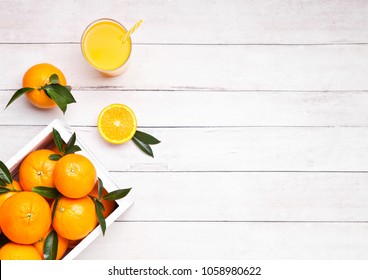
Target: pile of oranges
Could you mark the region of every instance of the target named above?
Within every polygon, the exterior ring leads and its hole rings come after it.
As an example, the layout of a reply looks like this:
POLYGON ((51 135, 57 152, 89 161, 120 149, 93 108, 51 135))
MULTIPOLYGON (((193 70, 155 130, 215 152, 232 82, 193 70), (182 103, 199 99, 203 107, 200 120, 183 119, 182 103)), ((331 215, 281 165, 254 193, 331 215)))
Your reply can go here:
MULTIPOLYGON (((96 199, 102 206, 104 219, 115 209, 116 203, 112 200, 104 200, 98 193, 98 180, 95 167, 89 159, 83 155, 74 153, 63 155, 57 160, 52 160, 50 156, 55 154, 55 150, 39 149, 28 154, 25 159, 21 162, 17 180, 12 179, 10 183, 1 188, 6 188, 10 191, 0 194, 0 226, 2 234, 9 240, 0 250, 0 259, 31 259, 35 260, 42 259, 47 259, 45 252, 49 236, 54 235, 57 240, 57 245, 56 259, 61 259, 68 252, 68 247, 72 247, 85 237, 98 225, 99 221, 96 209, 96 199), (55 198, 48 198, 36 192, 37 188, 48 188, 58 194, 55 198)), ((106 190, 102 188, 102 194, 107 194, 106 190)))

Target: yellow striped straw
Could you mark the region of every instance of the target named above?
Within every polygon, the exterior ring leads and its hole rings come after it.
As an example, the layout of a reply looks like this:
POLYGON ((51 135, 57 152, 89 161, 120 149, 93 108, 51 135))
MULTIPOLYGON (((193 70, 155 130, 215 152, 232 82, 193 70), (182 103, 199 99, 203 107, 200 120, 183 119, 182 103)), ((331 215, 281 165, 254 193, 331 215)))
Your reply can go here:
POLYGON ((121 42, 124 43, 125 43, 127 39, 131 36, 140 25, 143 21, 144 20, 141 20, 137 22, 126 34, 123 38, 121 42))

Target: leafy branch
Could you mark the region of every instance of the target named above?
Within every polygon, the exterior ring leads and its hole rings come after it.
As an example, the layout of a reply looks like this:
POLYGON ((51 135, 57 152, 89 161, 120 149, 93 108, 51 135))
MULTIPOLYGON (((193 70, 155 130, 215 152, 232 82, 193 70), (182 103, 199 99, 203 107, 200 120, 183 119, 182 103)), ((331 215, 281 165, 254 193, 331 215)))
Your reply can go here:
POLYGON ((132 139, 136 146, 149 156, 154 157, 152 149, 150 146, 151 145, 155 145, 160 143, 162 141, 160 141, 151 135, 147 133, 140 131, 137 130, 134 135, 132 139))
POLYGON ((17 99, 24 94, 33 90, 43 90, 47 96, 53 100, 62 111, 65 114, 67 107, 67 105, 73 103, 77 103, 73 96, 71 92, 71 86, 64 86, 60 84, 59 78, 57 74, 52 74, 49 78, 49 82, 39 88, 24 87, 16 91, 13 95, 8 103, 5 108, 6 108, 17 99))
POLYGON ((81 148, 77 145, 75 145, 76 139, 76 135, 74 132, 66 144, 65 146, 64 143, 61 137, 59 132, 54 128, 53 129, 53 137, 55 145, 60 153, 61 154, 51 154, 49 157, 50 160, 54 160, 55 161, 59 160, 62 156, 64 156, 68 154, 72 154, 76 152, 81 151, 81 148))
POLYGON ((103 215, 103 211, 105 211, 104 204, 103 206, 102 200, 112 200, 114 201, 120 199, 124 197, 130 192, 131 188, 125 189, 121 189, 110 192, 103 196, 102 197, 103 184, 102 180, 98 177, 98 196, 97 198, 90 195, 90 197, 94 203, 97 217, 102 230, 103 235, 105 235, 106 227, 106 223, 105 219, 103 215))

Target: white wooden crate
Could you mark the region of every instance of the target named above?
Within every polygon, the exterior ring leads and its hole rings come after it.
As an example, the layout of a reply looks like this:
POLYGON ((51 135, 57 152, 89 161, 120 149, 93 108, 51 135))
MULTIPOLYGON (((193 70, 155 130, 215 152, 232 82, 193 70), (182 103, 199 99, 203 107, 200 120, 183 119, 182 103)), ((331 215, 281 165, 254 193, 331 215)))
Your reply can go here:
MULTIPOLYGON (((72 129, 65 123, 57 119, 55 119, 46 127, 40 132, 27 144, 21 149, 10 159, 5 163, 14 177, 17 177, 20 165, 22 161, 30 152, 44 148, 50 148, 53 144, 53 136, 52 132, 54 127, 59 132, 62 139, 66 143, 73 133, 72 129)), ((112 177, 93 154, 79 138, 77 134, 76 146, 77 144, 83 150, 77 153, 84 155, 92 162, 96 169, 98 177, 103 181, 105 189, 109 192, 119 189, 116 183, 112 177)), ((73 259, 96 239, 102 232, 100 225, 98 225, 95 229, 64 256, 63 260, 69 260, 73 259)), ((124 197, 123 199, 116 200, 117 206, 115 210, 106 218, 106 230, 105 235, 107 235, 109 226, 133 204, 133 200, 128 197, 124 197)))

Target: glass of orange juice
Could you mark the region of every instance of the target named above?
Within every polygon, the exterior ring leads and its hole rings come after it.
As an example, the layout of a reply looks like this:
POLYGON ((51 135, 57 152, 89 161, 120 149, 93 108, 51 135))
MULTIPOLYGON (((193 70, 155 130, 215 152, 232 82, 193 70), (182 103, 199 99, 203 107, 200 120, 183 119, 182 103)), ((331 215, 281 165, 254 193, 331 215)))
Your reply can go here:
POLYGON ((127 70, 130 58, 132 47, 131 37, 128 37, 124 43, 123 39, 128 31, 126 29, 122 24, 112 19, 104 18, 95 21, 88 25, 83 33, 81 41, 81 46, 83 55, 90 65, 100 72, 110 76, 117 76, 122 74, 127 70))

